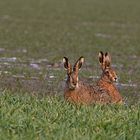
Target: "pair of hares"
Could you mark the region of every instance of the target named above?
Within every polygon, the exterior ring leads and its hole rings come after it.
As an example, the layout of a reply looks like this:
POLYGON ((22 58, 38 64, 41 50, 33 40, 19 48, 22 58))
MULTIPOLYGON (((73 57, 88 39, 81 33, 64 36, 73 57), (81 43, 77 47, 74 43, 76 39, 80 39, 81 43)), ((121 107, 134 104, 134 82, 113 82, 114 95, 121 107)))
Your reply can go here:
POLYGON ((71 64, 69 63, 68 58, 64 57, 63 59, 64 67, 67 71, 67 78, 65 87, 64 92, 64 98, 68 101, 73 103, 84 104, 88 104, 99 103, 103 104, 112 103, 123 103, 123 100, 119 92, 113 82, 117 80, 117 76, 115 71, 111 68, 111 58, 109 54, 110 53, 107 53, 99 52, 99 61, 101 65, 102 70, 102 74, 100 78, 97 82, 96 85, 92 85, 92 86, 86 83, 84 83, 78 80, 78 74, 81 67, 84 61, 84 57, 80 57, 72 68, 71 64))

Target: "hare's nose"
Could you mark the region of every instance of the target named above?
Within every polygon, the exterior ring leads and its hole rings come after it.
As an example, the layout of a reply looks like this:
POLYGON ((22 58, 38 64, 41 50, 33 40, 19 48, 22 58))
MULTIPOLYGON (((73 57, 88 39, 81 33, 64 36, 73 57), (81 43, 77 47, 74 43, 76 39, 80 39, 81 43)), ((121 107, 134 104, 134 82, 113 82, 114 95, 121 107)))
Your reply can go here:
POLYGON ((117 81, 117 77, 115 77, 114 80, 117 81))

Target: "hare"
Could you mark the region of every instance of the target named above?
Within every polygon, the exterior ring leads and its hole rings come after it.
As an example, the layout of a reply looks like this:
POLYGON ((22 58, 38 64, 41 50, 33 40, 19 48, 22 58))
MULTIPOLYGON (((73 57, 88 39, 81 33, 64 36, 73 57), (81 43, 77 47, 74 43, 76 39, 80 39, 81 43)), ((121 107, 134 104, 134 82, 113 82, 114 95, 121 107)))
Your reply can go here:
POLYGON ((116 73, 114 69, 112 69, 111 64, 111 55, 110 57, 109 53, 106 52, 105 55, 101 50, 99 53, 99 61, 102 69, 102 73, 101 77, 97 83, 97 86, 100 90, 100 92, 103 92, 109 95, 111 99, 110 102, 113 103, 123 103, 123 100, 119 92, 114 83, 115 82, 117 81, 117 77, 116 73))
POLYGON ((74 103, 84 104, 101 103, 105 103, 110 102, 111 99, 109 95, 108 97, 108 94, 99 92, 101 90, 97 88, 99 87, 94 88, 94 87, 88 84, 84 83, 80 81, 79 82, 78 75, 79 71, 81 67, 84 62, 84 57, 81 56, 76 62, 73 67, 72 69, 72 67, 68 60, 68 58, 64 57, 63 59, 64 67, 67 71, 67 78, 65 87, 64 92, 64 98, 68 101, 74 103))

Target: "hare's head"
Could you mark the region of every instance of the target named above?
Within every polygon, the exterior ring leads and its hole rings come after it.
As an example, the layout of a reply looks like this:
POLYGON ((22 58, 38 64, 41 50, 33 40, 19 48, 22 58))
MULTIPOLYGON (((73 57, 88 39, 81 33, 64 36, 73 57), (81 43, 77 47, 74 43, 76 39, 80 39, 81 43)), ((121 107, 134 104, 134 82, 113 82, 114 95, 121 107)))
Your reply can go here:
POLYGON ((68 58, 64 57, 63 59, 64 67, 67 71, 67 83, 68 87, 72 90, 76 88, 77 86, 78 88, 78 74, 81 67, 84 61, 84 57, 81 56, 76 62, 73 67, 71 65, 68 60, 68 58))
POLYGON ((106 52, 105 55, 101 50, 99 53, 99 62, 100 62, 103 73, 103 76, 105 76, 111 81, 116 82, 117 80, 117 76, 115 70, 114 71, 111 67, 111 55, 110 57, 109 53, 106 52))

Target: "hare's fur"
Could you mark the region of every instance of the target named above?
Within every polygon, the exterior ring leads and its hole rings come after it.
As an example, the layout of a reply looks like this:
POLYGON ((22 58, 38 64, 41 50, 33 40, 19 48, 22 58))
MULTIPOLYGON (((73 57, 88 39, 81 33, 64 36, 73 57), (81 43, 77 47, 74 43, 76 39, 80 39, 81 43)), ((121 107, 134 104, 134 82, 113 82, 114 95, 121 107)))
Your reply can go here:
POLYGON ((79 82, 78 78, 78 74, 79 70, 81 67, 84 61, 84 58, 82 57, 79 58, 75 64, 73 68, 72 69, 70 62, 69 64, 68 58, 64 57, 63 60, 65 69, 67 70, 67 76, 66 85, 64 91, 64 98, 68 101, 74 103, 84 104, 101 103, 110 103, 111 99, 111 98, 106 92, 102 92, 100 88, 97 87, 99 86, 94 87, 85 83, 81 82, 81 81, 79 82))
POLYGON ((97 87, 103 91, 101 92, 103 92, 109 95, 111 99, 110 102, 113 103, 123 103, 123 100, 119 92, 114 83, 115 82, 117 81, 117 76, 115 70, 112 69, 111 64, 111 58, 109 54, 110 53, 106 53, 104 54, 103 52, 99 52, 99 61, 101 65, 102 71, 102 75, 98 82, 97 83, 97 87))

